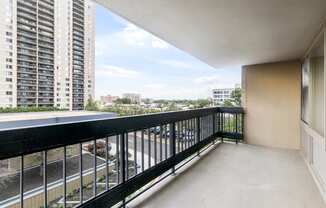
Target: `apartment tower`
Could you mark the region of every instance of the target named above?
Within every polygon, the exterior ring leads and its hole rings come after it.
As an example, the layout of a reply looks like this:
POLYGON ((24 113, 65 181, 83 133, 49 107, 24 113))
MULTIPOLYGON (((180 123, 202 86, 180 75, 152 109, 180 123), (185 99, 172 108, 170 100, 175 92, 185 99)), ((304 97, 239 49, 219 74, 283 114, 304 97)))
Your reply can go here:
POLYGON ((5 0, 0 2, 0 10, 4 10, 0 15, 4 15, 5 22, 0 23, 0 44, 5 46, 3 51, 0 52, 0 63, 1 69, 0 80, 1 84, 0 95, 0 106, 3 107, 56 107, 64 109, 77 110, 83 109, 87 99, 94 96, 94 39, 95 5, 89 0, 5 0))

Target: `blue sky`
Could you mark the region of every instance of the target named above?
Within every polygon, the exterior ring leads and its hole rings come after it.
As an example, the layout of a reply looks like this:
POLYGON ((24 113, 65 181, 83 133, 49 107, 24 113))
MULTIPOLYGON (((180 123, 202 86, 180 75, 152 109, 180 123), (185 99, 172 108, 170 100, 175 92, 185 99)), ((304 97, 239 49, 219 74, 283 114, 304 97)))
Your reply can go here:
POLYGON ((127 92, 141 93, 142 97, 160 99, 191 99, 206 98, 210 96, 211 88, 222 87, 233 87, 236 83, 240 83, 240 68, 228 69, 217 69, 213 68, 184 52, 119 17, 103 7, 98 5, 96 12, 96 40, 95 47, 96 51, 95 86, 96 97, 107 94, 118 95, 127 92))

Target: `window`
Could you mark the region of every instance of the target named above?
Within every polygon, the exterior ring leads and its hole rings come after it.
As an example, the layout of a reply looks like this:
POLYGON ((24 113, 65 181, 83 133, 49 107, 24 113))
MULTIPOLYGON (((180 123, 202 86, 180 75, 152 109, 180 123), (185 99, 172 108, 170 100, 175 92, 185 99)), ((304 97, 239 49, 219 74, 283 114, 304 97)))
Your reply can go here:
POLYGON ((316 44, 311 51, 307 57, 306 57, 302 66, 302 86, 301 101, 302 105, 301 110, 301 116, 302 120, 306 122, 310 127, 323 136, 324 134, 324 72, 324 41, 322 37, 316 44))

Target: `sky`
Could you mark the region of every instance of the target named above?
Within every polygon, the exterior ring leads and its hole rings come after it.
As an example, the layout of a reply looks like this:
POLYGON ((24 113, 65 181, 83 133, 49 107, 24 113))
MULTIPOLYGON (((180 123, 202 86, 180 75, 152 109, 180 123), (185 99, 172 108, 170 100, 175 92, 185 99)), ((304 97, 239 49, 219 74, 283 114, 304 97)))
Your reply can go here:
POLYGON ((214 88, 234 87, 235 84, 240 83, 241 72, 240 68, 216 69, 204 63, 190 55, 182 51, 125 20, 99 5, 97 5, 96 12, 95 67, 95 93, 96 98, 107 94, 120 96, 124 93, 140 93, 143 98, 164 99, 194 99, 207 98, 211 96, 211 90, 214 88))

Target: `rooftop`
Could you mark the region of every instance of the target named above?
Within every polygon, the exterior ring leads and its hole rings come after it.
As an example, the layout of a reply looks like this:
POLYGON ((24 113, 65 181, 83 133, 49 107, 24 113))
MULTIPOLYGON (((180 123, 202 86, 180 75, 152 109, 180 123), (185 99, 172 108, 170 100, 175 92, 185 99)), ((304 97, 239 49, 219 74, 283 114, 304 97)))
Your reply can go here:
POLYGON ((10 113, 0 113, 0 129, 11 128, 16 128, 29 126, 40 125, 60 123, 69 122, 73 122, 86 120, 101 119, 114 117, 117 115, 114 113, 105 112, 83 111, 49 111, 45 112, 32 112, 10 113))

